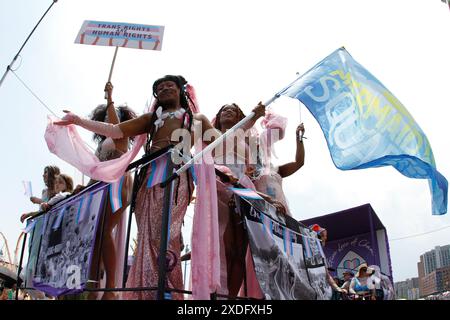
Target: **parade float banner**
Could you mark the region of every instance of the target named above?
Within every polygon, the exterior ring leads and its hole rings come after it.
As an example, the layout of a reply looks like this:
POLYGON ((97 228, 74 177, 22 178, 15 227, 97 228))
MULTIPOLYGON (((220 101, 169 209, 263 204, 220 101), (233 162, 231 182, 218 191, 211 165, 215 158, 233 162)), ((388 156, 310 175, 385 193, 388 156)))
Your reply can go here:
POLYGON ((380 272, 388 277, 392 280, 392 270, 387 232, 384 226, 369 203, 364 205, 302 221, 306 225, 318 224, 323 228, 327 229, 328 239, 323 249, 327 258, 328 266, 335 270, 335 275, 342 279, 344 271, 351 270, 356 274, 359 266, 364 263, 371 265, 376 265, 380 267, 380 272))
POLYGON ((97 229, 100 224, 99 221, 104 209, 104 204, 108 189, 108 184, 99 182, 81 193, 57 204, 47 213, 39 218, 43 221, 39 228, 34 227, 34 237, 40 234, 39 254, 34 268, 33 287, 52 296, 57 296, 82 292, 85 287, 89 277, 97 229))
POLYGON ((156 50, 161 51, 164 32, 164 26, 159 26, 136 24, 115 22, 93 21, 85 20, 75 40, 75 43, 92 45, 111 46, 123 47, 139 49, 156 50))
POLYGON ((331 298, 332 290, 326 279, 327 272, 325 262, 325 257, 315 232, 309 230, 290 217, 278 217, 274 212, 274 208, 264 201, 240 197, 235 194, 235 199, 239 213, 244 217, 251 252, 253 259, 257 279, 266 299, 279 300, 327 300, 331 298))
POLYGON ((404 175, 411 178, 428 179, 432 197, 432 214, 445 214, 447 210, 448 182, 437 170, 432 150, 427 138, 417 123, 401 103, 388 89, 361 65, 353 59, 344 48, 340 48, 319 63, 279 93, 299 100, 308 108, 320 125, 326 139, 332 159, 336 167, 342 170, 350 170, 386 166, 391 165, 404 175))

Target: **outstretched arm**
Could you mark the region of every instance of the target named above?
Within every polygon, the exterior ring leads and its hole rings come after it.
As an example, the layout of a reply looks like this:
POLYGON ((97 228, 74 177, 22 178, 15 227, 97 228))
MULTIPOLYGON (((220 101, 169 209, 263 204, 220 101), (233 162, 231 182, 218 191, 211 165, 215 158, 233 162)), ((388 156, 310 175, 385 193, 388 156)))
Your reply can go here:
POLYGON ((296 133, 296 143, 297 147, 296 154, 296 158, 295 162, 286 163, 286 164, 279 166, 279 171, 278 171, 281 177, 284 178, 293 174, 301 168, 304 164, 305 152, 302 138, 305 131, 304 127, 302 122, 297 128, 296 133))
POLYGON ((78 125, 92 132, 115 139, 118 139, 135 136, 149 132, 151 127, 151 113, 145 114, 137 118, 126 121, 115 125, 107 123, 90 120, 85 118, 81 118, 67 110, 63 110, 66 114, 61 120, 53 122, 56 125, 60 125, 64 126, 72 124, 78 125))

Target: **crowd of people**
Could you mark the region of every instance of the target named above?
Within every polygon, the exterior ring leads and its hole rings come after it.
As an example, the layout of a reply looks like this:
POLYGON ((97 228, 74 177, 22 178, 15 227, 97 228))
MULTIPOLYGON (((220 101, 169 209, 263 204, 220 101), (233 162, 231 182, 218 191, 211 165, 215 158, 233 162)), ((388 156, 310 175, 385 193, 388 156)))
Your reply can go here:
POLYGON ((368 266, 365 262, 358 267, 356 275, 353 270, 346 270, 342 273, 343 279, 337 277, 333 279, 335 284, 332 300, 390 300, 394 298, 393 288, 389 280, 384 279, 385 276, 381 275, 378 266, 368 266))
MULTIPOLYGON (((216 220, 217 230, 210 226, 209 233, 202 235, 195 221, 192 243, 193 251, 182 260, 192 259, 192 263, 204 267, 216 264, 220 267, 204 275, 192 273, 192 289, 197 298, 207 298, 212 291, 232 297, 242 294, 243 284, 246 276, 247 295, 256 298, 264 298, 257 282, 244 228, 233 208, 233 194, 228 187, 239 186, 254 190, 271 205, 280 217, 291 214, 282 186, 283 179, 297 172, 304 165, 305 155, 303 140, 305 129, 303 124, 298 125, 295 135, 295 160, 279 166, 273 166, 271 159, 273 144, 284 138, 287 120, 269 110, 260 102, 252 110, 254 116, 233 134, 228 137, 209 154, 205 154, 204 159, 209 156, 213 163, 205 162, 195 166, 195 177, 190 170, 181 173, 177 180, 171 210, 167 251, 172 258, 173 266, 167 276, 167 287, 179 289, 184 288, 181 267, 181 252, 183 244, 181 229, 188 205, 193 201, 193 192, 196 187, 195 210, 198 217, 216 220), (210 247, 201 239, 213 239, 216 233, 218 247, 210 247), (262 132, 257 131, 255 124, 258 119, 262 119, 262 132), (208 252, 212 248, 218 252, 208 252), (200 289, 193 288, 197 284, 200 289)), ((131 152, 131 148, 144 148, 146 156, 183 144, 183 156, 190 155, 192 145, 197 153, 246 117, 237 103, 224 104, 211 121, 199 111, 193 87, 181 76, 168 75, 155 81, 153 87, 154 102, 149 111, 139 116, 127 106, 115 107, 113 99, 113 86, 109 81, 105 87, 107 103, 94 108, 90 118, 84 118, 64 109, 66 115, 52 124, 59 126, 77 125, 93 132, 97 147, 95 154, 99 161, 107 163, 131 152), (136 137, 146 135, 145 143, 138 143, 136 137)), ((135 193, 134 211, 138 232, 134 259, 126 283, 126 288, 154 287, 158 286, 158 263, 161 238, 162 213, 164 204, 164 189, 157 185, 149 187, 147 182, 158 168, 152 165, 145 165, 140 171, 135 182, 125 171, 122 193, 123 207, 112 215, 111 204, 107 201, 105 215, 105 227, 101 250, 97 244, 93 254, 101 260, 106 278, 105 288, 121 288, 125 225, 124 212, 131 201, 133 189, 135 193)), ((30 201, 40 205, 39 211, 23 214, 20 220, 31 219, 37 214, 46 211, 66 197, 79 192, 87 186, 78 185, 74 189, 72 179, 54 166, 47 166, 44 171, 44 181, 46 186, 41 198, 32 197, 30 201)), ((151 290, 118 292, 108 291, 102 294, 90 293, 87 299, 156 299, 156 292, 151 290)), ((338 292, 356 295, 367 286, 366 280, 368 269, 361 268, 354 279, 338 286, 328 273, 330 283, 338 292)), ((27 269, 27 287, 33 272, 32 267, 27 269)), ((203 231, 208 228, 208 223, 197 221, 203 231)), ((183 299, 183 295, 174 292, 171 299, 183 299)), ((326 236, 326 230, 322 229, 317 233, 326 236)), ((90 274, 102 274, 94 270, 90 274)), ((97 181, 92 179, 88 185, 97 181)))

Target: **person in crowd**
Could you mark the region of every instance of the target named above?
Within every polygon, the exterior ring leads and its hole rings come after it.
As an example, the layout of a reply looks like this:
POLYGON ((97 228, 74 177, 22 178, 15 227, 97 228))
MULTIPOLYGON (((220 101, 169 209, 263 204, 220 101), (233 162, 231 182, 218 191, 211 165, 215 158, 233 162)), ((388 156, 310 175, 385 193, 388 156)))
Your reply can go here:
POLYGON ((351 271, 353 270, 345 270, 343 273, 343 278, 344 282, 341 286, 341 287, 347 295, 348 291, 349 292, 351 280, 353 279, 354 275, 355 274, 351 271))
POLYGON ((44 168, 43 178, 46 188, 42 190, 42 194, 41 198, 35 197, 34 196, 30 197, 30 201, 35 204, 40 204, 47 201, 51 198, 57 193, 55 190, 55 183, 56 177, 60 174, 60 170, 57 166, 51 165, 49 165, 44 168))
POLYGON ((282 117, 270 112, 263 121, 265 124, 265 128, 259 140, 259 147, 258 162, 253 171, 250 171, 250 176, 257 190, 266 194, 282 203, 286 210, 287 215, 292 216, 289 209, 288 202, 285 196, 282 185, 283 179, 295 173, 304 165, 305 155, 305 151, 303 143, 303 137, 305 130, 303 123, 299 124, 296 130, 296 152, 295 161, 286 163, 276 167, 270 163, 270 155, 273 143, 277 141, 276 137, 283 138, 285 127, 282 117))
MULTIPOLYGON (((35 271, 34 269, 35 267, 40 244, 40 236, 37 232, 35 235, 35 230, 42 230, 43 219, 38 218, 32 231, 30 231, 29 240, 29 255, 27 267, 26 272, 25 287, 33 287, 33 279, 35 271)), ((30 197, 30 201, 34 203, 39 205, 43 202, 46 202, 56 194, 55 185, 56 177, 60 174, 60 170, 57 166, 53 165, 49 165, 44 168, 43 177, 45 187, 42 191, 41 198, 35 197, 30 197)), ((41 291, 35 290, 30 290, 29 293, 34 299, 41 299, 45 296, 41 291)))
POLYGON ((314 224, 310 226, 309 227, 310 230, 315 232, 320 242, 321 250, 320 248, 321 254, 320 254, 325 260, 325 266, 327 266, 326 270, 326 280, 333 290, 331 299, 332 299, 336 298, 338 294, 342 294, 341 295, 346 293, 339 285, 339 281, 336 281, 333 277, 330 272, 330 268, 327 265, 327 262, 325 254, 322 248, 325 246, 328 239, 328 234, 326 229, 317 224, 314 224))
POLYGON ((54 189, 56 193, 53 197, 46 202, 41 202, 39 211, 32 212, 26 213, 21 215, 20 220, 22 223, 24 220, 34 216, 38 214, 49 210, 52 206, 56 204, 70 195, 73 190, 73 181, 71 177, 65 174, 59 174, 56 178, 54 189))
MULTIPOLYGON (((213 128, 208 119, 200 113, 195 113, 185 90, 187 82, 182 76, 169 75, 155 81, 153 85, 153 93, 155 97, 156 109, 139 117, 115 125, 81 118, 69 111, 62 120, 54 122, 55 125, 65 125, 76 124, 96 133, 114 139, 121 139, 142 134, 148 134, 145 150, 148 155, 160 150, 178 144, 180 140, 172 140, 172 133, 178 129, 185 129, 192 133, 195 126, 201 126, 201 135, 207 130, 213 128)), ((146 166, 140 180, 136 182, 138 190, 136 200, 135 214, 138 228, 138 235, 136 255, 127 280, 126 288, 147 287, 156 287, 158 283, 158 259, 161 236, 161 213, 163 209, 164 190, 158 184, 148 189, 146 183, 141 183, 148 180, 154 169, 150 166, 146 166)), ((169 228, 170 239, 168 245, 168 249, 177 259, 174 269, 168 274, 168 286, 172 288, 183 288, 180 258, 180 245, 181 225, 192 195, 193 185, 190 172, 183 172, 176 183, 177 186, 171 209, 171 222, 169 228)), ((156 297, 155 291, 129 291, 124 294, 125 299, 152 299, 156 297)), ((183 294, 173 293, 172 299, 183 299, 183 294)), ((194 144, 194 134, 188 140, 190 146, 194 144)))
MULTIPOLYGON (((252 111, 256 114, 247 122, 213 151, 214 160, 217 170, 221 173, 216 180, 218 199, 218 209, 220 244, 221 270, 221 294, 226 294, 233 297, 237 296, 242 285, 246 268, 245 257, 247 250, 247 241, 246 236, 238 217, 234 212, 231 203, 234 194, 227 188, 236 184, 256 190, 254 185, 246 174, 250 164, 251 151, 249 145, 254 125, 258 119, 265 115, 265 106, 260 102, 252 111)), ((215 128, 222 134, 233 127, 240 121, 245 118, 245 114, 236 103, 222 105, 212 122, 215 128)), ((276 208, 278 212, 285 214, 285 208, 279 201, 259 191, 262 197, 276 208)))
POLYGON ((372 300, 376 300, 376 293, 374 288, 371 289, 371 285, 369 282, 370 276, 374 273, 373 269, 368 267, 367 264, 361 264, 358 269, 358 271, 356 275, 351 281, 349 289, 349 293, 353 295, 355 300, 364 299, 368 297, 372 300))
POLYGON ((6 300, 8 299, 8 295, 7 290, 6 288, 2 286, 1 288, 0 286, 0 300, 6 300))

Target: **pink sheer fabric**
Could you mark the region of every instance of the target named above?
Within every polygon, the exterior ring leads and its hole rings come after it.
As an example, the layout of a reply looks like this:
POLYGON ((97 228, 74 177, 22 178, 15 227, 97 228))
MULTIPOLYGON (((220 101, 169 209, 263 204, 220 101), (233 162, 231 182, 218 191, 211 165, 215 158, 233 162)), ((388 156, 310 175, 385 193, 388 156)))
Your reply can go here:
MULTIPOLYGON (((195 203, 193 225, 191 241, 191 267, 192 299, 196 299, 206 300, 210 299, 210 293, 216 292, 220 285, 219 233, 218 220, 217 195, 215 173, 211 152, 203 155, 202 162, 194 164, 194 170, 197 177, 197 188, 196 192, 197 198, 195 203)), ((199 113, 198 103, 194 87, 189 84, 185 86, 186 92, 190 99, 188 99, 189 105, 193 113, 199 113)), ((195 146, 195 150, 197 153, 202 151, 206 145, 201 141, 196 141, 195 146)))
MULTIPOLYGON (((203 155, 201 162, 194 165, 197 181, 196 201, 191 244, 192 248, 191 255, 191 267, 192 293, 193 299, 210 300, 210 293, 216 292, 220 285, 220 268, 219 235, 217 197, 216 178, 211 151, 203 155)), ((201 152, 205 146, 201 141, 197 141, 195 146, 196 152, 201 152)))
MULTIPOLYGON (((138 230, 138 234, 137 245, 133 262, 130 270, 126 285, 127 288, 152 287, 158 287, 158 260, 161 241, 162 221, 162 215, 164 203, 164 189, 157 185, 147 189, 147 183, 142 183, 137 195, 135 213, 138 230)), ((183 289, 183 282, 181 264, 179 257, 181 252, 181 233, 182 223, 189 203, 188 182, 187 176, 190 172, 185 172, 180 175, 180 181, 178 191, 178 198, 175 200, 175 193, 172 202, 172 208, 170 218, 168 250, 174 253, 178 259, 173 270, 167 273, 168 286, 171 288, 183 289)), ((156 298, 156 291, 129 291, 122 294, 125 299, 151 300, 156 298)), ((172 293, 172 299, 179 300, 183 299, 183 295, 178 293, 172 293)), ((152 172, 151 166, 147 170, 145 182, 147 181, 152 172)), ((193 190, 192 179, 189 182, 191 191, 193 190)), ((179 184, 175 181, 175 185, 179 184)))
POLYGON ((262 157, 263 174, 269 174, 271 170, 271 159, 273 148, 273 144, 284 138, 287 122, 287 118, 279 115, 270 110, 266 114, 261 123, 264 129, 259 138, 259 144, 261 148, 262 157))
POLYGON ((132 149, 125 153, 119 158, 102 162, 98 158, 86 145, 80 137, 75 125, 61 126, 52 124, 57 119, 49 115, 45 135, 45 139, 50 152, 77 168, 81 172, 93 179, 106 182, 114 182, 121 178, 124 174, 127 167, 136 156, 145 142, 147 135, 141 135, 136 138, 132 149))

